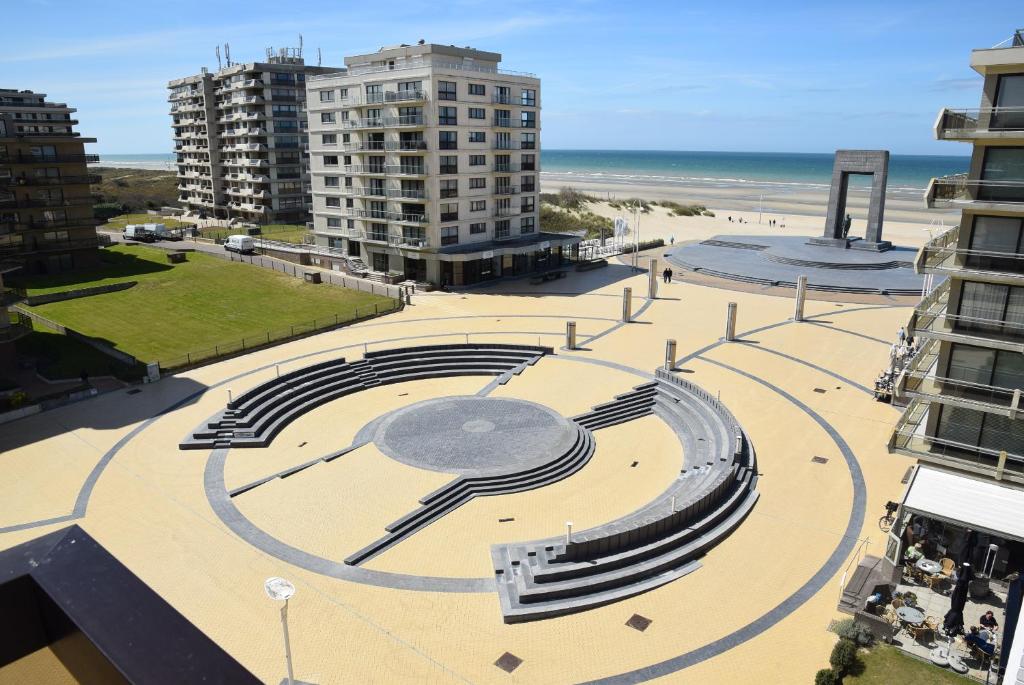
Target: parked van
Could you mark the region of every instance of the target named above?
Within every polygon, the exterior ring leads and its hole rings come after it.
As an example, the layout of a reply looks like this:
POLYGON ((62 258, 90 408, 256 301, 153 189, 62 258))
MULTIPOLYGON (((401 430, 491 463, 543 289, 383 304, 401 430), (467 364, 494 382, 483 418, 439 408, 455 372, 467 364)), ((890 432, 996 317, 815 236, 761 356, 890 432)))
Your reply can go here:
POLYGON ((164 224, 156 223, 148 223, 143 225, 146 231, 152 235, 157 240, 164 240, 173 241, 182 240, 182 231, 179 229, 168 229, 164 224))
POLYGON ((130 224, 125 226, 122 236, 124 240, 130 240, 142 242, 154 242, 158 239, 155 234, 148 231, 145 225, 130 224))
POLYGON ((228 251, 237 252, 241 254, 253 254, 255 243, 251 237, 246 235, 230 235, 224 243, 224 249, 228 251))

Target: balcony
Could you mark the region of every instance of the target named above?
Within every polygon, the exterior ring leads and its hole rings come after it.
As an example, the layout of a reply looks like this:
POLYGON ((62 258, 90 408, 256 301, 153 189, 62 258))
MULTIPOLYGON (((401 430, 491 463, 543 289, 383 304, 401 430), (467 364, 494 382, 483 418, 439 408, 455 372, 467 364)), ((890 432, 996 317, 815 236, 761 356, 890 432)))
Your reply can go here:
POLYGON ((952 109, 946 108, 941 111, 934 127, 936 138, 940 140, 970 141, 977 140, 1013 140, 1024 139, 1024 107, 1002 107, 1000 108, 963 109, 952 109))
POLYGON ((499 117, 495 116, 493 120, 493 126, 501 128, 513 128, 513 121, 517 121, 509 117, 499 117))
POLYGON ((343 168, 344 173, 356 175, 384 175, 386 172, 386 166, 381 164, 357 165, 344 165, 343 168))
POLYGON ((425 188, 419 189, 405 189, 387 188, 387 197, 394 199, 426 199, 428 196, 427 192, 425 188))
POLYGON ((513 195, 519 193, 519 188, 516 186, 506 186, 502 185, 496 187, 494 191, 495 195, 513 195))
POLYGON ((427 150, 428 148, 426 141, 420 140, 413 140, 411 141, 388 141, 385 145, 385 149, 389 151, 408 152, 422 152, 427 150))
POLYGON ((949 276, 954 274, 964 277, 972 277, 989 282, 995 282, 1010 285, 1024 285, 1024 254, 1015 252, 1010 253, 962 248, 958 247, 960 230, 958 226, 929 241, 921 248, 916 260, 915 267, 918 273, 932 273, 949 276))
POLYGON ((18 255, 45 252, 55 252, 90 249, 98 249, 99 243, 97 237, 68 240, 56 240, 34 239, 29 235, 26 240, 20 243, 0 247, 0 255, 18 255))
POLYGON ((978 211, 1005 211, 1018 212, 1024 209, 1024 180, 1009 180, 1005 181, 985 180, 970 181, 967 174, 956 174, 932 179, 925 194, 926 205, 930 208, 968 208, 978 211))
POLYGON ((950 283, 949 279, 926 296, 915 309, 907 327, 920 337, 977 345, 1018 352, 1024 354, 1024 324, 961 314, 952 314, 947 312, 950 283))
POLYGON ((503 218, 516 216, 520 213, 517 208, 507 207, 509 208, 499 208, 494 211, 494 216, 498 218, 503 218))
POLYGON ((385 141, 365 141, 363 142, 353 142, 342 144, 341 149, 347 152, 356 152, 385 151, 385 141))
POLYGON ((98 175, 82 175, 78 176, 60 176, 56 177, 48 176, 13 176, 0 178, 0 185, 13 186, 53 186, 72 185, 97 184, 101 182, 102 177, 98 175))
MULTIPOLYGON (((936 405, 922 399, 913 399, 897 423, 888 443, 888 451, 916 458, 926 462, 955 467, 964 470, 991 476, 997 471, 1001 455, 1000 450, 956 441, 926 433, 930 408, 936 405)), ((1005 467, 1002 471, 1003 479, 1024 483, 1024 446, 1018 443, 1013 451, 1007 450, 1005 467)))
POLYGON ((427 169, 426 165, 386 165, 385 168, 387 174, 401 176, 423 176, 427 175, 427 169))
POLYGON ((494 172, 499 173, 511 173, 520 171, 519 165, 512 163, 494 163, 494 172))
POLYGON ((519 141, 505 140, 499 140, 495 140, 493 149, 504 150, 513 150, 520 149, 520 145, 519 141))
POLYGON ((4 155, 0 154, 0 163, 7 164, 43 164, 66 163, 94 163, 100 161, 99 155, 85 154, 43 155, 4 155))
POLYGON ((440 212, 440 223, 454 222, 459 220, 459 214, 456 210, 456 212, 440 212))
POLYGON ((408 89, 410 90, 386 91, 384 94, 384 101, 390 103, 404 102, 423 101, 427 98, 424 90, 418 90, 408 89))
POLYGON ((82 198, 50 199, 16 198, 12 200, 4 200, 0 201, 0 207, 42 208, 68 207, 83 206, 91 206, 94 200, 90 197, 84 197, 82 198))
POLYGON ((425 126, 425 115, 407 115, 396 117, 386 117, 384 120, 384 126, 391 128, 416 127, 421 127, 425 126))
MULTIPOLYGON (((348 187, 340 188, 341 194, 346 196, 365 197, 376 197, 383 198, 387 197, 387 192, 385 188, 373 186, 350 186, 348 187)), ((328 193, 333 189, 327 189, 328 193)))
POLYGON ((31 333, 33 329, 31 319, 26 315, 20 312, 7 311, 8 324, 0 327, 0 343, 9 343, 14 341, 31 333))

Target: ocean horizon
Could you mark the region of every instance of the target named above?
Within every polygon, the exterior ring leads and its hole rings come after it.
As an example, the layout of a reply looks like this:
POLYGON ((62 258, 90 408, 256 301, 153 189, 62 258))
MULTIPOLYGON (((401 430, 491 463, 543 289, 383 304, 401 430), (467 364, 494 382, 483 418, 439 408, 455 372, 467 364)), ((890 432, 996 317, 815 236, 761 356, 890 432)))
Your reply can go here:
MULTIPOLYGON (((571 184, 572 180, 623 184, 651 184, 717 187, 741 187, 770 190, 823 190, 830 186, 833 162, 833 153, 718 152, 708 151, 651 151, 543 149, 541 178, 571 184)), ((936 155, 894 155, 890 157, 888 188, 891 193, 918 194, 926 189, 930 178, 967 171, 970 157, 966 156, 936 155)), ((173 170, 176 161, 173 153, 101 154, 98 166, 163 170, 173 170)), ((864 177, 853 185, 867 185, 868 179, 864 177)))

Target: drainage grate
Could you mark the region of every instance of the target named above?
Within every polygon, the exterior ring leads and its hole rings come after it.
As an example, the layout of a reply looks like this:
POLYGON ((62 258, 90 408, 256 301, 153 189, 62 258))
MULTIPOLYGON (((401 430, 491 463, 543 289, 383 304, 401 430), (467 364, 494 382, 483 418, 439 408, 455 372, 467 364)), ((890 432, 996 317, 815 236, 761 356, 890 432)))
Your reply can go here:
POLYGON ((135 389, 128 390, 125 394, 132 395, 137 394, 141 392, 141 389, 137 388, 133 388, 135 389))
POLYGON ((823 394, 827 392, 825 389, 821 388, 814 388, 814 392, 818 393, 823 394))
POLYGON ((516 521, 514 517, 508 517, 506 518, 499 518, 497 522, 501 523, 516 521))
POLYGON ((494 662, 494 665, 508 673, 512 673, 523 661, 522 659, 508 652, 506 652, 494 662))
POLYGON ((649 627, 652 622, 652 620, 635 613, 630 619, 624 624, 641 632, 645 631, 649 627))
POLYGON ((639 462, 637 461, 633 461, 631 465, 631 469, 632 468, 637 466, 639 462))
POLYGON ((307 443, 307 441, 304 441, 297 446, 299 447, 304 447, 307 443))
POLYGON ((815 456, 811 458, 812 463, 824 464, 828 462, 828 458, 820 456, 815 456))

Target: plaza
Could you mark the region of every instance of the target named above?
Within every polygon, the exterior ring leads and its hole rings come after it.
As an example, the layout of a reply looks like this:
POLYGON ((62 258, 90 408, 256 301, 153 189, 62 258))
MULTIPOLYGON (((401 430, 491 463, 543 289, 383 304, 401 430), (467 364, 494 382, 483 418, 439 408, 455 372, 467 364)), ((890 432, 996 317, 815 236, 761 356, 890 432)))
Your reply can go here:
POLYGON ((518 280, 477 292, 415 294, 410 305, 392 315, 241 356, 22 420, 0 438, 8 475, 0 486, 0 548, 6 549, 75 523, 261 682, 279 682, 285 674, 277 607, 263 596, 263 579, 280 575, 297 586, 288 614, 296 678, 306 682, 661 682, 808 683, 827 660, 842 581, 865 554, 882 555, 886 540, 875 524, 885 502, 898 498, 911 459, 885 451, 899 410, 873 400, 871 382, 888 361, 888 346, 911 312, 912 298, 810 293, 801 322, 794 321, 794 292, 683 275, 647 299, 648 274, 616 261, 605 268, 538 286, 518 280), (682 509, 697 455, 736 442, 717 437, 707 408, 720 406, 750 451, 738 464, 756 497, 713 544, 693 555, 688 572, 611 600, 521 622, 510 620, 496 577, 495 550, 542 550, 564 538, 568 521, 577 546, 607 525, 655 507, 660 513, 682 509), (343 365, 337 376, 360 379, 360 390, 297 408, 280 426, 262 433, 232 432, 240 444, 191 445, 211 423, 250 420, 226 409, 289 375, 319 364, 343 365), (434 493, 462 479, 509 478, 549 466, 572 450, 578 430, 591 441, 547 480, 479 492, 393 541, 387 535, 434 493), (433 374, 417 379, 386 358, 427 349, 480 349, 489 360, 473 373, 433 374), (705 434, 648 406, 655 385, 708 425, 705 434), (497 348, 529 350, 497 369, 490 352, 497 348), (737 304, 736 340, 723 340, 728 303, 737 304), (633 292, 631 321, 622 321, 623 288, 633 292), (677 341, 676 362, 663 369, 668 339, 677 341), (566 350, 566 322, 576 322, 576 347, 566 350))

